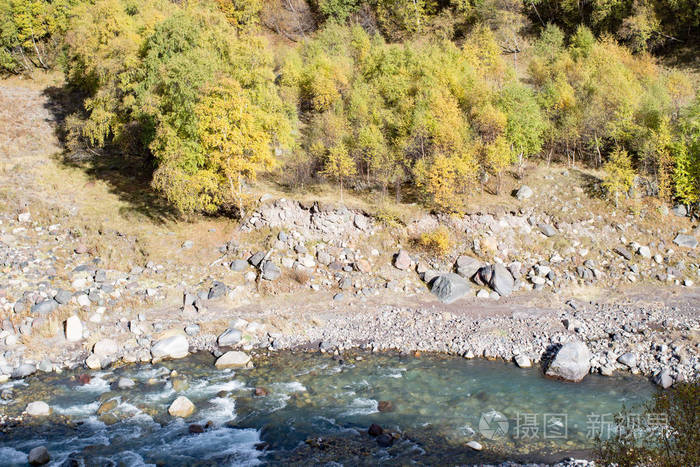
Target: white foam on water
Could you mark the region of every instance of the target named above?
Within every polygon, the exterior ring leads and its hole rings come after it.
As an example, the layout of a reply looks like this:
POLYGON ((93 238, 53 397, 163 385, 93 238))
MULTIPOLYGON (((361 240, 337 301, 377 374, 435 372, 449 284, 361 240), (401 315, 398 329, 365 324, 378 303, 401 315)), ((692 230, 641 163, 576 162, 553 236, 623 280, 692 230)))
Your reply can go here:
POLYGON ((170 383, 168 382, 165 386, 162 391, 158 392, 151 392, 144 396, 144 401, 150 403, 162 403, 172 398, 172 397, 176 392, 170 383))
POLYGON ((407 369, 405 368, 388 368, 386 373, 381 376, 393 378, 402 378, 403 376, 403 372, 407 371, 407 369))
POLYGON ((53 408, 54 412, 65 415, 70 416, 76 417, 87 416, 96 413, 96 412, 102 403, 98 400, 91 403, 81 404, 67 407, 55 406, 53 408))
POLYGON ((176 436, 173 440, 164 445, 158 446, 156 450, 162 450, 164 453, 190 457, 201 460, 231 456, 230 466, 249 466, 261 464, 258 459, 263 453, 255 449, 255 444, 260 443, 259 431, 251 429, 215 428, 196 435, 176 436))
POLYGON ((286 393, 299 392, 303 392, 308 390, 304 385, 297 381, 281 383, 275 383, 271 385, 272 388, 279 389, 279 392, 286 393))
POLYGON ((19 465, 24 466, 27 464, 28 454, 17 450, 10 447, 0 447, 0 458, 2 465, 6 465, 10 466, 19 465))
POLYGON ((101 394, 110 390, 110 384, 104 379, 102 377, 112 373, 96 373, 93 374, 89 383, 82 385, 76 386, 76 390, 83 392, 93 392, 101 394))
POLYGON ((139 380, 146 381, 153 378, 156 378, 170 374, 171 371, 167 368, 161 366, 158 367, 143 369, 137 373, 132 377, 139 380))
POLYGON ((156 464, 146 464, 142 456, 136 452, 132 451, 123 451, 111 457, 111 460, 115 461, 118 465, 122 465, 126 467, 140 467, 153 466, 156 464))
POLYGON ((13 380, 10 380, 7 382, 0 385, 0 390, 11 388, 18 386, 28 386, 29 384, 22 379, 17 379, 13 380))
POLYGON ((320 371, 325 369, 329 366, 328 365, 327 363, 323 363, 325 364, 316 365, 301 371, 301 372, 295 374, 295 376, 301 376, 306 375, 315 371, 320 371))
POLYGON ((204 423, 211 421, 218 425, 234 419, 236 417, 235 408, 235 400, 231 398, 216 397, 209 401, 212 405, 212 407, 202 412, 201 416, 204 423))
POLYGON ((224 392, 228 392, 242 389, 246 387, 245 383, 240 381, 231 379, 225 381, 213 383, 207 380, 202 380, 192 383, 186 393, 193 395, 203 395, 213 394, 224 391, 224 392))
POLYGON ((378 401, 373 399, 361 398, 355 398, 349 406, 348 409, 341 414, 345 416, 362 415, 367 415, 379 412, 378 407, 378 401))

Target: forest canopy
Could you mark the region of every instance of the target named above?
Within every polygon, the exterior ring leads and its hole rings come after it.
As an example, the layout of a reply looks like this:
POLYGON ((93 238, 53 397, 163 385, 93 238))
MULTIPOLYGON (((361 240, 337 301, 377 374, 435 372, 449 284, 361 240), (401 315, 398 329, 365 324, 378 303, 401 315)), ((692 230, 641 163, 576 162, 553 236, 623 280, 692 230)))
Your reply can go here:
POLYGON ((488 179, 493 192, 499 192, 505 171, 521 172, 528 158, 557 159, 604 168, 609 175, 604 184, 614 202, 631 187, 630 179, 644 178, 648 195, 692 206, 700 197, 700 99, 694 74, 659 65, 656 54, 676 44, 697 48, 700 6, 681 0, 592 1, 584 3, 505 0, 350 0, 198 1, 175 3, 165 0, 0 0, 0 69, 5 73, 31 73, 35 68, 63 69, 68 85, 83 96, 81 109, 66 119, 68 149, 87 147, 151 160, 154 169, 152 185, 182 212, 211 212, 245 205, 246 187, 261 172, 273 170, 280 182, 300 186, 328 179, 343 189, 372 190, 415 199, 438 211, 459 212, 488 179))

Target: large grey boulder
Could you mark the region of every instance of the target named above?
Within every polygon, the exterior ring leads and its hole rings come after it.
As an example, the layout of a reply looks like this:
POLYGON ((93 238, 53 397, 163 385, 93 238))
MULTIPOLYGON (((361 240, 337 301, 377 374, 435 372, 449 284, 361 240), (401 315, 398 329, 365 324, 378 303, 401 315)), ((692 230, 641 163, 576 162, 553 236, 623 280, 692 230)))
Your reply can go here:
POLYGON ((241 331, 237 329, 227 329, 218 337, 217 341, 219 346, 222 347, 233 346, 237 344, 241 341, 242 335, 241 331))
POLYGON ((70 301, 72 297, 72 293, 71 292, 64 289, 60 289, 56 294, 54 297, 54 299, 57 303, 62 305, 66 304, 70 301))
POLYGON ((696 248, 698 244, 698 240, 694 237, 690 235, 684 234, 678 234, 673 241, 676 245, 683 247, 692 248, 696 248))
POLYGON ((489 284, 492 289, 502 296, 506 296, 512 293, 515 282, 513 277, 509 270, 501 263, 496 263, 493 267, 493 272, 492 272, 489 284))
POLYGON ((438 297, 438 299, 444 303, 451 303, 462 297, 469 292, 471 286, 470 286, 469 282, 459 275, 454 273, 446 273, 438 276, 432 281, 431 288, 431 292, 438 297))
POLYGON ((185 336, 181 334, 177 334, 157 341, 152 347, 151 350, 152 357, 156 360, 166 358, 177 359, 187 357, 189 350, 189 345, 185 336))
POLYGON ((227 286, 223 283, 218 281, 214 281, 209 291, 207 298, 211 300, 219 298, 223 296, 227 293, 227 286))
POLYGON ((591 367, 590 363, 592 355, 586 344, 580 341, 565 343, 559 350, 551 363, 547 369, 546 374, 552 377, 575 382, 581 381, 589 372, 591 367))
POLYGON ((541 224, 538 226, 541 232, 547 237, 551 237, 555 235, 556 235, 557 231, 551 224, 541 224))
POLYGON ((31 307, 31 313, 34 314, 46 315, 54 311, 59 305, 59 303, 53 299, 48 299, 36 304, 31 307))
POLYGON ((656 374, 652 379, 653 382, 664 389, 670 388, 673 384, 673 379, 669 370, 664 368, 663 370, 656 374))
POLYGON ((685 205, 679 204, 670 209, 672 210, 671 211, 675 216, 680 217, 685 217, 688 215, 688 211, 685 205))
POLYGON ((27 415, 36 417, 43 416, 47 416, 50 414, 51 410, 48 404, 43 401, 35 401, 28 404, 25 410, 27 415))
POLYGON ((461 276, 467 279, 472 278, 483 264, 482 262, 475 258, 465 255, 463 255, 458 257, 456 261, 455 268, 456 272, 461 276))
POLYGON ((244 260, 238 259, 231 262, 230 267, 231 271, 237 272, 241 272, 247 269, 248 265, 248 262, 244 260))
POLYGON ((102 339, 96 342, 93 348, 94 355, 101 359, 107 357, 113 357, 117 355, 119 351, 119 346, 116 341, 106 338, 107 339, 102 339))
POLYGON ((408 253, 404 250, 400 250, 396 255, 394 261, 394 266, 398 269, 403 270, 407 270, 410 268, 412 261, 408 253))

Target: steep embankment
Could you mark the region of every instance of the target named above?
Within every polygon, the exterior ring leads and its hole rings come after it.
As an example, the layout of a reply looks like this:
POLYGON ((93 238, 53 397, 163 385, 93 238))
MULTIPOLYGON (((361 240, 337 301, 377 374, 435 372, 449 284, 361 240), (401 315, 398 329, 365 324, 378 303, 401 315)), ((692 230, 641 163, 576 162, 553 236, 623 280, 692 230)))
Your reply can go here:
POLYGON ((235 328, 229 343, 247 350, 312 345, 327 351, 363 344, 378 349, 427 350, 509 359, 519 355, 536 362, 554 345, 572 339, 586 340, 594 353, 593 370, 607 373, 628 368, 650 375, 664 370, 677 379, 689 378, 698 372, 698 251, 688 240, 699 235, 692 221, 641 201, 635 214, 615 210, 597 197, 595 173, 571 168, 532 167, 523 182, 510 181, 514 189, 524 182, 533 188, 531 197, 476 195, 473 212, 457 217, 435 217, 414 206, 393 206, 399 214, 378 216, 370 205, 351 210, 336 203, 286 200, 272 190, 242 224, 226 219, 178 219, 149 187, 137 169, 123 170, 120 159, 96 158, 65 160, 55 133, 55 121, 62 116, 55 92, 14 83, 0 85, 1 128, 0 301, 2 316, 0 374, 20 376, 36 371, 83 364, 97 342, 112 338, 117 349, 91 358, 92 367, 106 365, 120 358, 126 361, 150 360, 152 343, 173 332, 185 335, 191 347, 218 350, 215 339, 228 328, 235 328), (432 296, 424 280, 455 269, 468 279, 475 276, 468 293, 448 306, 432 296), (449 243, 445 253, 428 252, 419 236, 433 231, 446 225, 449 243), (636 362, 619 363, 617 358, 631 352, 636 362), (679 245, 673 242, 679 233, 691 236, 679 245), (79 317, 66 326, 68 316, 79 317))

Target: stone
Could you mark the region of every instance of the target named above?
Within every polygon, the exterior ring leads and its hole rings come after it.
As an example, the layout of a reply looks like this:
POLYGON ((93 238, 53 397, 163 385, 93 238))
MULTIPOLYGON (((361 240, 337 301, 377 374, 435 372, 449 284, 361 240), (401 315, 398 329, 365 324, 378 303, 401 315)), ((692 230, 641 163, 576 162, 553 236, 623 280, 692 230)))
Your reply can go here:
POLYGON ((327 252, 323 251, 318 251, 317 254, 317 259, 318 263, 324 266, 328 266, 331 262, 332 261, 331 257, 327 252))
POLYGON ((394 265, 397 269, 402 270, 407 270, 410 268, 412 261, 408 253, 404 250, 400 250, 396 255, 394 261, 394 265))
POLYGON ((493 271, 493 267, 489 264, 488 264, 481 267, 474 276, 474 281, 479 285, 484 286, 490 283, 493 271))
POLYGON ((368 430, 368 434, 371 436, 375 437, 381 435, 383 432, 383 428, 380 426, 376 424, 371 424, 368 430))
POLYGON ((485 289, 481 289, 477 292, 476 297, 481 298, 488 298, 490 297, 490 293, 486 290, 485 289))
POLYGON ((48 299, 36 304, 31 307, 31 313, 33 314, 46 315, 52 312, 58 308, 59 303, 52 299, 48 299))
POLYGON ((393 436, 389 433, 382 433, 376 437, 377 444, 382 447, 389 447, 393 444, 394 440, 393 436))
POLYGON ((625 248, 621 246, 619 246, 614 248, 614 251, 627 260, 629 260, 632 258, 632 254, 625 248))
POLYGON ((673 379, 669 370, 665 369, 656 374, 653 378, 652 381, 656 384, 664 389, 670 388, 673 384, 673 379))
POLYGON ((28 463, 31 465, 42 465, 47 464, 50 460, 50 456, 48 451, 45 446, 39 446, 30 450, 28 457, 28 463))
POLYGON ((215 365, 217 369, 235 368, 239 368, 244 367, 251 361, 250 356, 245 353, 241 351, 228 351, 216 360, 215 365))
POLYGON ((339 302, 344 300, 344 294, 342 293, 338 293, 334 295, 333 298, 334 301, 339 302))
POLYGON ((73 315, 68 318, 65 323, 65 336, 67 341, 72 342, 77 342, 83 339, 83 326, 78 316, 73 315))
POLYGON ((18 221, 21 223, 26 223, 30 221, 31 219, 31 213, 29 212, 23 212, 18 215, 18 221))
POLYGON ((17 379, 21 379, 36 373, 37 369, 35 365, 31 363, 23 363, 13 370, 12 374, 12 378, 17 379))
POLYGON ((186 334, 190 336, 196 336, 200 331, 200 326, 197 324, 189 324, 184 329, 186 334))
POLYGON ((521 354, 514 356, 515 363, 516 363, 518 367, 523 368, 529 368, 533 365, 529 357, 525 355, 521 354))
POLYGON ((687 206, 680 204, 674 206, 671 210, 671 211, 675 216, 680 217, 686 217, 688 214, 687 206))
POLYGON ((552 377, 574 382, 581 381, 590 371, 592 355, 586 344, 580 341, 576 341, 563 344, 547 369, 546 374, 552 377))
POLYGON ((557 231, 556 230, 552 225, 548 224, 541 224, 538 226, 541 232, 547 237, 551 237, 555 235, 556 235, 557 231))
POLYGON ((218 337, 217 342, 220 347, 228 347, 233 346, 237 344, 241 341, 242 337, 241 331, 237 329, 230 329, 230 328, 226 330, 218 337))
POLYGON ((269 393, 267 389, 263 387, 256 387, 254 391, 254 396, 259 397, 263 397, 268 395, 269 393))
POLYGON ((93 370, 97 370, 101 369, 101 361, 99 357, 93 353, 85 360, 85 364, 89 369, 93 370))
POLYGON ((82 307, 86 307, 90 306, 91 302, 87 294, 79 294, 76 298, 78 305, 82 307))
POLYGON ((500 263, 496 263, 493 267, 493 272, 489 284, 491 288, 501 296, 506 296, 511 294, 513 290, 515 282, 513 276, 504 265, 500 263))
POLYGON ((112 398, 102 403, 95 413, 98 415, 102 415, 112 411, 117 408, 119 404, 119 400, 116 398, 112 398))
POLYGON ((189 350, 189 345, 185 336, 181 334, 177 334, 157 341, 152 347, 151 350, 152 357, 156 360, 166 358, 177 359, 187 357, 189 350))
POLYGON ((117 382, 117 387, 120 389, 127 389, 132 388, 135 386, 135 382, 131 379, 126 377, 120 377, 118 381, 117 382))
POLYGON ((245 271, 248 267, 248 262, 244 260, 238 259, 233 261, 232 261, 230 265, 230 270, 236 272, 240 272, 245 271))
POLYGON ((227 286, 223 283, 219 281, 214 281, 208 293, 207 297, 208 301, 222 297, 226 294, 228 290, 227 286))
POLYGON ((379 412, 393 412, 395 409, 393 402, 384 400, 380 400, 379 402, 378 400, 378 408, 379 412))
POLYGON ((191 240, 186 240, 181 246, 182 249, 190 249, 194 246, 194 242, 191 240))
POLYGON ((353 222, 355 227, 359 229, 360 230, 365 231, 369 229, 369 223, 368 218, 361 214, 355 214, 353 222))
POLYGON ((93 348, 93 354, 100 359, 107 357, 113 357, 117 355, 119 351, 119 346, 116 341, 106 338, 107 339, 102 339, 96 342, 93 348))
POLYGON ((48 404, 42 401, 35 401, 28 404, 25 410, 27 415, 36 417, 41 416, 48 416, 51 412, 50 408, 48 404))
POLYGON ((205 431, 203 426, 199 424, 193 424, 189 425, 188 430, 190 434, 200 434, 205 432, 203 431, 205 431))
POLYGON ((649 247, 647 246, 640 246, 637 251, 637 255, 638 254, 644 258, 649 259, 651 258, 651 251, 649 247))
POLYGON ((476 451, 481 451, 483 448, 483 446, 478 442, 474 440, 471 440, 473 441, 469 441, 466 445, 468 445, 466 446, 476 451))
POLYGON ((438 276, 431 282, 431 292, 441 301, 448 304, 454 302, 468 293, 471 287, 468 281, 459 275, 454 273, 446 273, 438 276))
POLYGON ((261 268, 262 274, 262 278, 266 280, 272 281, 278 279, 281 275, 281 271, 279 267, 271 261, 268 260, 263 263, 261 268))
POLYGON ((628 366, 626 367, 632 368, 636 366, 637 364, 637 358, 635 354, 630 352, 628 352, 618 357, 617 361, 622 364, 628 366))
POLYGON ((673 241, 673 243, 681 247, 691 248, 692 249, 696 248, 698 244, 698 240, 693 236, 685 234, 678 234, 673 241))
POLYGON ((174 417, 186 418, 194 413, 195 407, 193 403, 185 396, 178 396, 169 407, 168 410, 169 414, 174 417))
POLYGON ((59 289, 55 296, 54 295, 54 299, 58 304, 63 305, 67 304, 71 300, 72 296, 71 292, 64 289, 59 289))
POLYGON ((263 260, 265 257, 265 252, 260 251, 252 255, 248 258, 248 262, 253 266, 257 268, 263 260))
POLYGON ((524 200, 528 199, 534 194, 532 189, 528 186, 526 185, 522 185, 517 191, 515 195, 518 200, 524 200))
POLYGON ((358 272, 367 273, 371 272, 371 266, 369 262, 365 259, 360 259, 354 263, 354 265, 358 272))
POLYGON ((462 255, 457 258, 455 265, 455 269, 458 274, 463 277, 467 279, 471 279, 477 272, 483 263, 477 259, 466 255, 462 255))

